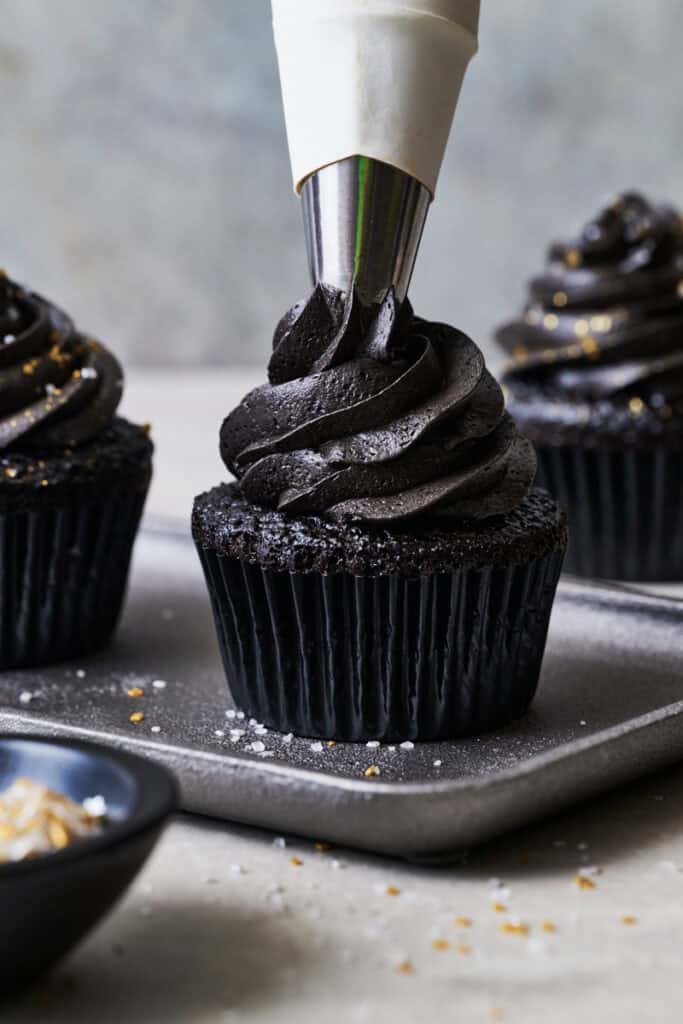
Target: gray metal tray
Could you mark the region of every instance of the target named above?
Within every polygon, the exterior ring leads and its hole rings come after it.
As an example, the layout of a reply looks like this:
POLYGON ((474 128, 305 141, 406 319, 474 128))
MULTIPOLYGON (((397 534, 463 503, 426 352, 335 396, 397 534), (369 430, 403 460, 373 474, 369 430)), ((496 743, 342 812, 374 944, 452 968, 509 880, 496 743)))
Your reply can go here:
POLYGON ((414 859, 441 858, 682 757, 683 751, 683 601, 566 579, 561 583, 553 615, 539 694, 528 717, 511 727, 485 736, 447 743, 372 748, 362 744, 319 745, 302 738, 286 738, 225 715, 232 708, 219 661, 206 592, 194 549, 187 537, 170 531, 146 530, 138 541, 127 608, 115 643, 99 656, 44 669, 7 672, 0 679, 0 729, 95 739, 154 758, 170 767, 179 778, 185 810, 414 859), (380 776, 369 779, 362 774, 371 763, 379 766, 380 776), (135 711, 143 711, 144 720, 135 726, 128 718, 135 711), (145 691, 142 697, 127 696, 136 685, 145 691), (230 729, 245 729, 244 737, 231 738, 230 729))

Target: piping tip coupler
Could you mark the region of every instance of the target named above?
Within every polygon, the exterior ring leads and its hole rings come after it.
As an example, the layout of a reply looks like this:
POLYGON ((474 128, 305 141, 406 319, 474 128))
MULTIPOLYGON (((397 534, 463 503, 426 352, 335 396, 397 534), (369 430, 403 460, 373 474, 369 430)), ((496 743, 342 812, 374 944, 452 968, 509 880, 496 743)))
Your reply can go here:
POLYGON ((354 284, 362 302, 367 305, 380 303, 392 286, 400 303, 406 297, 431 197, 429 190, 413 177, 393 166, 364 156, 352 156, 322 167, 305 180, 301 190, 303 218, 309 266, 313 284, 326 283, 348 292, 354 284))

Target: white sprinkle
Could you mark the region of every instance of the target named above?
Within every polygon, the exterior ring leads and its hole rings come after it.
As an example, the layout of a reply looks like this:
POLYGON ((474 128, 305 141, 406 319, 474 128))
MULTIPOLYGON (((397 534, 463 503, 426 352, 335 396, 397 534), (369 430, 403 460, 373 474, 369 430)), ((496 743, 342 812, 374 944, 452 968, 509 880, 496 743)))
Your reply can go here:
POLYGON ((225 736, 225 732, 223 730, 217 729, 214 732, 215 737, 219 738, 223 738, 225 736))
POLYGON ((495 903, 506 903, 510 897, 510 889, 502 884, 493 888, 489 894, 490 900, 495 903))
POLYGON ((237 875, 241 875, 245 874, 245 869, 241 864, 237 863, 232 863, 230 866, 230 870, 232 874, 237 875))
POLYGON ((274 752, 270 750, 263 750, 265 751, 259 753, 260 758, 269 758, 274 757, 274 752))
POLYGON ((293 733, 288 733, 282 737, 282 740, 283 744, 291 744, 291 743, 293 739, 293 733))
POLYGON ((9 344, 15 340, 16 336, 10 333, 4 335, 3 340, 4 344, 9 344))
POLYGON ((277 848, 285 848, 287 844, 285 837, 279 836, 273 839, 273 845, 277 848))
POLYGON ((26 705, 30 703, 33 699, 33 694, 28 691, 22 691, 19 696, 19 702, 26 705))
POLYGON ((269 732, 266 726, 262 724, 258 724, 258 725, 254 727, 254 733, 257 735, 265 735, 269 732))
POLYGON ((433 761, 433 766, 438 768, 442 766, 442 761, 443 760, 437 759, 433 761))
POLYGON ((582 726, 582 727, 587 725, 587 724, 586 720, 580 720, 579 724, 582 726))
POLYGON ((323 752, 323 744, 319 741, 315 741, 310 744, 310 749, 314 752, 323 752))
POLYGON ((228 709, 225 713, 226 717, 229 719, 234 719, 236 715, 236 713, 234 709, 228 709))
POLYGON ((86 677, 86 671, 82 669, 78 669, 77 671, 76 669, 76 676, 81 679, 86 677))
POLYGON ((366 746, 369 748, 376 748, 380 746, 380 742, 377 740, 369 740, 371 741, 367 741, 366 746))
POLYGON ((346 868, 347 866, 346 862, 336 859, 331 859, 331 867, 336 870, 341 870, 346 868))
POLYGON ((230 739, 234 741, 240 740, 245 734, 245 730, 243 729, 234 728, 230 730, 230 739))
POLYGON ((87 379, 94 379, 98 377, 98 374, 96 369, 92 367, 83 367, 80 372, 82 378, 87 379))
POLYGON ((257 720, 253 717, 249 719, 249 725, 252 727, 256 726, 259 724, 257 720))
POLYGON ((255 753, 262 753, 265 749, 265 744, 261 741, 256 740, 251 743, 252 744, 247 745, 247 749, 252 751, 255 753))
POLYGON ((236 718, 239 720, 244 720, 245 718, 245 712, 240 710, 236 712, 236 718))
POLYGON ((153 725, 151 728, 151 732, 155 734, 160 732, 161 731, 161 727, 157 725, 153 725))
POLYGON ((45 385, 45 391, 48 396, 53 396, 59 393, 60 389, 50 382, 45 385))
POLYGON ((159 679, 157 679, 152 682, 153 689, 161 690, 165 689, 167 685, 166 681, 159 679))
POLYGON ((390 745, 386 748, 388 752, 392 753, 396 751, 396 746, 394 745, 390 745))
POLYGON ((164 608, 161 612, 161 616, 163 620, 167 621, 171 621, 175 617, 175 613, 173 609, 169 608, 164 608))
POLYGON ((586 878, 593 878, 598 876, 602 873, 602 869, 595 865, 591 865, 582 867, 577 871, 579 877, 586 878))
POLYGON ((414 743, 409 740, 405 740, 400 745, 401 750, 412 750, 414 747, 414 743))
POLYGON ((105 799, 102 795, 97 795, 83 799, 83 803, 84 808, 88 814, 94 817, 104 817, 107 812, 107 805, 105 799))

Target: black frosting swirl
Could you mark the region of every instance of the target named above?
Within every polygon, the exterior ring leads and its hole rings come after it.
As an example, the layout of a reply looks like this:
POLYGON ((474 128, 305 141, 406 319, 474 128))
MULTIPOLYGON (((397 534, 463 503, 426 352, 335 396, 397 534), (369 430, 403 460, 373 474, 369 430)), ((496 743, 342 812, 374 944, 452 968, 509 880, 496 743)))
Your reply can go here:
POLYGON ((398 521, 426 513, 476 520, 509 511, 526 496, 535 472, 535 453, 504 411, 501 389, 485 368, 482 353, 471 340, 455 328, 415 318, 407 300, 399 309, 391 291, 380 307, 370 310, 362 306, 354 290, 348 295, 320 284, 308 300, 293 307, 276 328, 267 384, 253 390, 225 420, 221 430, 221 454, 228 468, 237 476, 246 500, 289 513, 378 522, 398 521))
POLYGON ((577 240, 550 246, 546 273, 529 282, 529 299, 522 317, 500 327, 496 339, 513 357, 504 379, 513 389, 543 389, 546 396, 598 404, 605 399, 650 422, 656 432, 661 432, 674 413, 683 411, 683 223, 677 210, 667 205, 655 205, 637 193, 624 193, 585 226, 577 240))
POLYGON ((79 333, 70 318, 50 302, 0 274, 0 450, 51 449, 75 447, 93 438, 111 423, 122 393, 122 370, 117 360, 99 343, 79 333))

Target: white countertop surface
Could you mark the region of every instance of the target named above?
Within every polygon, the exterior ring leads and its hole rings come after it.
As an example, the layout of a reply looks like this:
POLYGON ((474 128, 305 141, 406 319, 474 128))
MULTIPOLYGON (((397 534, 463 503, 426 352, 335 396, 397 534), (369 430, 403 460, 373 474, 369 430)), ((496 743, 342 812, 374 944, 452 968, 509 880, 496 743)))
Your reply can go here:
MULTIPOLYGON (((312 843, 229 826, 183 816, 173 823, 123 901, 73 955, 18 1005, 3 1010, 2 1022, 99 1022, 281 1024, 317 1022, 508 1022, 512 1024, 617 1024, 680 1020, 680 949, 683 938, 683 767, 649 778, 471 852, 463 864, 430 870, 338 849, 318 853, 312 843), (582 868, 595 887, 581 889, 574 879, 582 868)), ((226 476, 217 452, 217 431, 223 415, 260 374, 224 371, 148 371, 130 372, 124 411, 133 418, 151 421, 157 446, 156 473, 147 514, 188 519, 193 495, 226 476)))

